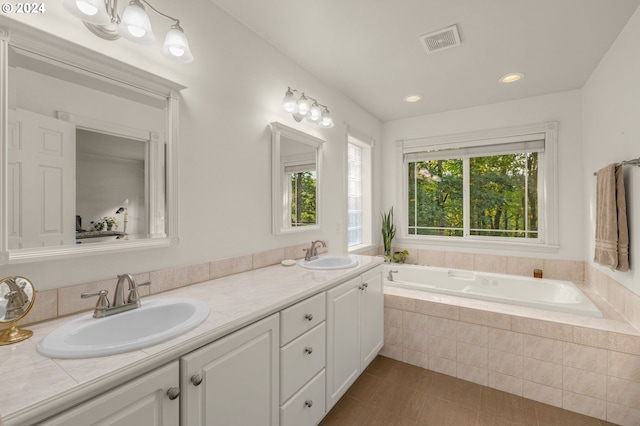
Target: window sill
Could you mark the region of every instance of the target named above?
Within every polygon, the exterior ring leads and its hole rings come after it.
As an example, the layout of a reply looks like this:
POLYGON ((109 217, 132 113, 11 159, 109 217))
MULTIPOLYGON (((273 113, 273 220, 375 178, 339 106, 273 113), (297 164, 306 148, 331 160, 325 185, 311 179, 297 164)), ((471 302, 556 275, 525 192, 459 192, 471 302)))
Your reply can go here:
POLYGON ((419 245, 420 244, 434 246, 453 247, 469 249, 487 249, 494 250, 517 251, 544 253, 558 253, 560 246, 537 243, 524 243, 509 241, 483 240, 473 239, 458 239, 443 237, 420 237, 404 236, 396 239, 396 244, 400 245, 405 244, 419 245))
POLYGON ((367 252, 373 250, 377 250, 378 248, 379 247, 373 244, 361 244, 359 245, 352 246, 348 248, 348 252, 351 254, 359 254, 367 252))

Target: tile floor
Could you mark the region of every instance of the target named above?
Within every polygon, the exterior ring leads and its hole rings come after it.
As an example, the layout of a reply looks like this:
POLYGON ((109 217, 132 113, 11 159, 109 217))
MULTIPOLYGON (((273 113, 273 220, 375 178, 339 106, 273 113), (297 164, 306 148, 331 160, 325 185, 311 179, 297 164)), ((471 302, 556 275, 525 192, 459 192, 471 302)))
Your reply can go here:
POLYGON ((399 426, 445 425, 458 426, 574 426, 590 426, 613 425, 607 422, 572 412, 442 374, 380 356, 378 356, 321 422, 320 426, 351 426, 364 425, 399 426))

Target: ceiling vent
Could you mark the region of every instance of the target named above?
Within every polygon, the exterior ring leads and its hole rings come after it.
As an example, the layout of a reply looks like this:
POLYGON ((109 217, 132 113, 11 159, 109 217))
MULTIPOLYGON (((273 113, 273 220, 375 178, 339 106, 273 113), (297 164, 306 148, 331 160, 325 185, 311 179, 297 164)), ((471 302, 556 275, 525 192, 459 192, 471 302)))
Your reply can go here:
POLYGON ((453 25, 430 33, 421 35, 420 39, 427 53, 430 54, 453 47, 457 46, 461 44, 460 37, 458 32, 457 25, 453 25))

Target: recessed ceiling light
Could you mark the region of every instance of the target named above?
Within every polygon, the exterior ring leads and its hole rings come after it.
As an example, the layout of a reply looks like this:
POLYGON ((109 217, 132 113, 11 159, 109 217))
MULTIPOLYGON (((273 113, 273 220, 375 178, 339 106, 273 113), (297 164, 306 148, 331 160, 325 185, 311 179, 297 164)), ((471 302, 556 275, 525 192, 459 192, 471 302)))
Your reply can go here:
POLYGON ((422 95, 418 94, 411 94, 409 95, 408 95, 403 98, 405 102, 412 103, 420 101, 422 99, 422 95))
POLYGON ((510 73, 501 77, 498 81, 502 83, 512 83, 521 80, 526 75, 523 73, 510 73))

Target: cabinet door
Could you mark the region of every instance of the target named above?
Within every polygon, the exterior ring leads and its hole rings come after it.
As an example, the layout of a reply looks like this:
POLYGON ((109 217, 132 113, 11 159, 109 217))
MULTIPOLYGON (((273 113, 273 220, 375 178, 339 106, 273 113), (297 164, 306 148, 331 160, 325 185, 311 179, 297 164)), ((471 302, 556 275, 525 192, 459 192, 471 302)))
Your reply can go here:
POLYGON ((44 421, 42 425, 86 426, 91 425, 117 425, 128 426, 161 425, 166 426, 179 424, 179 402, 180 398, 170 399, 167 394, 169 388, 178 386, 179 380, 179 369, 178 360, 144 375, 67 411, 51 419, 44 421))
POLYGON ((326 411, 328 412, 357 378, 360 373, 360 297, 361 278, 358 277, 327 291, 327 317, 326 321, 327 333, 327 351, 326 363, 327 384, 326 411))
POLYGON ((181 374, 181 385, 183 392, 181 399, 181 425, 229 426, 234 425, 277 425, 279 421, 279 362, 278 357, 279 345, 279 319, 277 313, 180 358, 181 374), (200 375, 201 383, 196 380, 195 375, 200 375))
POLYGON ((361 366, 362 372, 369 365, 383 346, 384 320, 383 316, 384 310, 383 271, 381 267, 379 267, 362 275, 362 285, 365 289, 362 291, 361 336, 361 366))

